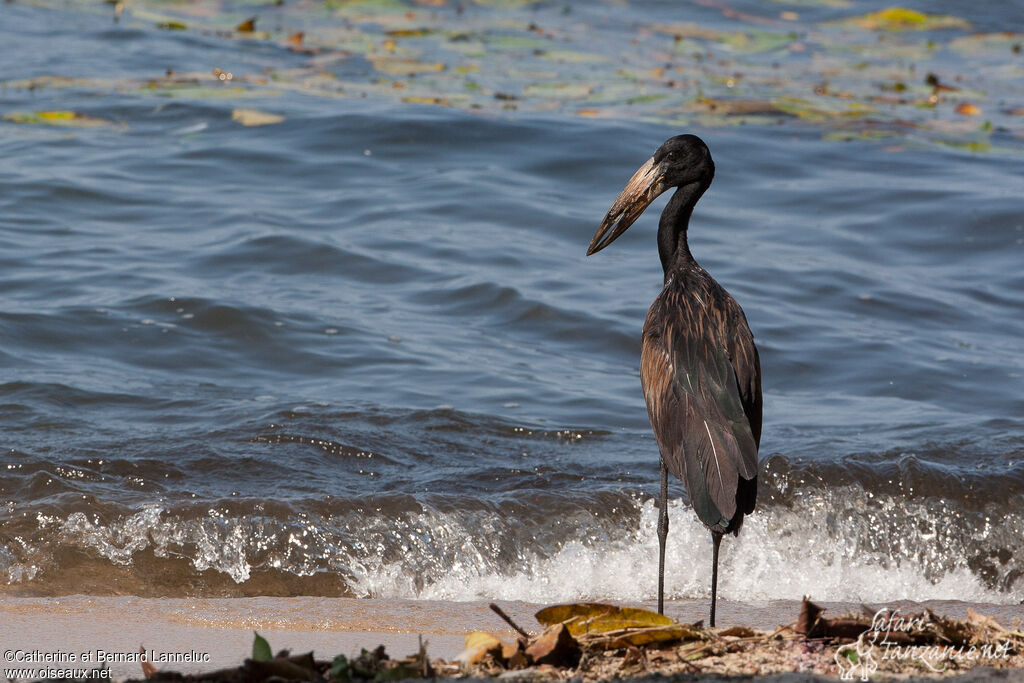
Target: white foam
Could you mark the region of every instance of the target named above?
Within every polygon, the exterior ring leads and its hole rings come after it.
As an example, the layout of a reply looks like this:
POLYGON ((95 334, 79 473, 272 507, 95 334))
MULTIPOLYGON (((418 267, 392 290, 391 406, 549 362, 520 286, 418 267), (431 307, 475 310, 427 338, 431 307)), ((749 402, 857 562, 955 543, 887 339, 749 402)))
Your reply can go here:
MULTIPOLYGON (((328 519, 300 514, 298 519, 284 520, 232 515, 213 509, 198 517, 182 518, 154 505, 104 524, 79 512, 62 517, 38 515, 41 530, 56 533, 60 544, 87 549, 117 565, 130 566, 136 554, 149 547, 157 557, 187 559, 196 571, 217 570, 240 584, 251 579, 255 570, 306 576, 327 572, 338 575, 356 596, 460 600, 493 599, 551 602, 578 600, 650 601, 656 597, 657 546, 655 501, 626 497, 617 510, 599 511, 580 507, 526 522, 507 511, 491 508, 443 512, 429 507, 396 515, 361 512, 328 519)), ((944 500, 868 495, 856 486, 803 489, 785 504, 763 504, 747 519, 739 538, 727 537, 722 543, 719 588, 721 598, 739 601, 796 600, 807 594, 823 601, 866 602, 949 599, 1014 604, 1024 599, 1024 580, 1006 585, 1024 564, 1024 516, 967 512, 944 500), (984 582, 977 568, 986 563, 995 585, 984 582)), ((710 591, 711 536, 686 504, 670 500, 671 525, 667 548, 666 596, 671 599, 707 599, 710 591)), ((10 583, 31 582, 39 575, 36 553, 0 548, 0 567, 10 583)))
MULTIPOLYGON (((739 537, 724 539, 720 558, 719 593, 723 598, 740 601, 785 599, 798 600, 807 594, 824 601, 883 602, 898 600, 955 599, 976 602, 1017 603, 1024 595, 1022 586, 1008 593, 989 588, 969 569, 966 556, 955 556, 959 548, 939 545, 934 533, 920 528, 923 520, 940 527, 945 522, 926 506, 897 503, 883 513, 899 522, 907 536, 894 535, 890 525, 878 525, 874 514, 852 515, 834 500, 851 497, 839 491, 819 495, 796 511, 783 507, 760 510, 748 518, 739 537), (927 545, 929 535, 936 539, 933 547, 927 545), (874 533, 888 536, 883 539, 871 539, 874 533)), ((657 510, 652 499, 640 504, 641 522, 634 531, 624 531, 621 538, 590 544, 585 538, 569 541, 548 557, 534 556, 524 571, 480 570, 483 565, 466 562, 416 588, 408 575, 393 565, 364 569, 366 573, 357 581, 357 592, 371 596, 459 600, 496 599, 550 602, 599 599, 633 602, 656 599, 657 543, 655 528, 657 510)), ((670 528, 666 556, 666 594, 670 599, 705 598, 710 595, 711 537, 689 507, 678 500, 670 502, 670 528)))
POLYGON ((96 523, 80 512, 72 513, 65 519, 39 514, 38 519, 41 527, 56 526, 65 542, 95 551, 115 564, 125 566, 132 564, 134 555, 152 545, 156 557, 181 556, 181 548, 196 547, 189 558, 197 571, 213 569, 228 575, 238 584, 250 578, 251 565, 246 560, 249 532, 249 525, 243 520, 229 518, 211 509, 208 517, 188 520, 163 515, 163 508, 154 505, 145 507, 137 513, 104 525, 96 523))

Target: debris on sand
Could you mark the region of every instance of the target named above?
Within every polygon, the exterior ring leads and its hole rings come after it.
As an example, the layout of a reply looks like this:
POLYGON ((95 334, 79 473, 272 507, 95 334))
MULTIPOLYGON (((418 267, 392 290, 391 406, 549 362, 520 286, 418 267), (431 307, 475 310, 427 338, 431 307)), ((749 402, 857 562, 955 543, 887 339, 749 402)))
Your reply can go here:
POLYGON ((493 604, 492 608, 518 635, 510 643, 488 632, 476 631, 466 636, 466 650, 452 661, 427 658, 427 643, 421 640, 418 653, 401 659, 391 659, 382 646, 350 658, 340 654, 331 661, 314 659, 313 652, 294 656, 285 650, 273 656, 265 639, 256 634, 252 657, 238 667, 193 676, 155 670, 152 664, 143 671, 146 681, 210 681, 222 683, 248 683, 294 681, 353 683, 394 681, 421 678, 480 678, 541 681, 606 681, 651 675, 682 675, 688 678, 794 673, 866 680, 871 677, 928 678, 949 676, 978 667, 1013 670, 1024 678, 1024 629, 1019 622, 1008 628, 970 609, 965 620, 942 616, 929 609, 915 615, 863 607, 860 612, 826 618, 823 609, 805 597, 797 620, 769 632, 740 626, 716 629, 704 628, 703 623, 683 624, 648 610, 595 603, 578 603, 546 607, 535 615, 544 630, 531 634, 493 604))

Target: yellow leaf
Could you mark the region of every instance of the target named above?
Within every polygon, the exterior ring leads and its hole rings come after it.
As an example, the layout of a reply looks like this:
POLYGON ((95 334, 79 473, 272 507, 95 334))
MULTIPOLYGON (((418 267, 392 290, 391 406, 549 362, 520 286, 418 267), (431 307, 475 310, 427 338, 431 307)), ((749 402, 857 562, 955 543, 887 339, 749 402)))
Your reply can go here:
POLYGON ((63 122, 71 120, 77 116, 75 112, 69 111, 41 111, 36 113, 40 120, 46 122, 63 122))
POLYGON ((974 105, 963 101, 956 109, 956 113, 967 116, 975 116, 981 114, 981 109, 974 105))
POLYGON ((535 614, 538 621, 546 627, 559 623, 566 623, 571 635, 578 636, 590 633, 599 633, 630 628, 643 628, 655 626, 670 626, 676 623, 669 618, 651 611, 639 608, 629 608, 599 603, 575 603, 546 607, 535 614))
POLYGON ((252 17, 236 26, 236 31, 243 32, 253 32, 255 29, 256 17, 252 17))
POLYGON ((240 123, 245 126, 255 126, 276 124, 284 121, 285 117, 280 115, 264 112, 259 110, 251 109, 235 108, 232 113, 232 119, 240 123))
POLYGON ((689 627, 677 624, 644 628, 629 628, 581 637, 580 640, 589 646, 601 649, 618 649, 631 646, 642 646, 660 643, 676 642, 682 640, 691 640, 702 639, 706 636, 702 633, 689 627))
POLYGON ((456 657, 456 661, 466 664, 475 664, 479 662, 489 653, 500 655, 503 645, 501 640, 489 633, 480 631, 475 631, 465 636, 466 649, 456 657))
POLYGON ((115 125, 111 121, 89 116, 72 111, 60 110, 50 110, 48 111, 26 112, 11 112, 3 115, 4 120, 14 123, 41 124, 55 126, 86 127, 97 127, 115 125))
POLYGON ((925 31, 948 28, 958 28, 967 29, 971 27, 967 21, 953 16, 929 14, 911 9, 899 7, 892 7, 875 12, 830 23, 845 24, 850 24, 870 30, 886 30, 890 31, 921 30, 925 31))

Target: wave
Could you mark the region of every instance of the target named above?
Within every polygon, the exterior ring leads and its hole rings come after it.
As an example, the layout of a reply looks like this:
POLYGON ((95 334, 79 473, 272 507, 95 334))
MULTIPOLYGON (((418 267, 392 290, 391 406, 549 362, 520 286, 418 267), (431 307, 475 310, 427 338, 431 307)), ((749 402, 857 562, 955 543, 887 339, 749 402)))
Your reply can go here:
MULTIPOLYGON (((6 578, 8 592, 26 594, 82 593, 82 568, 101 572, 86 592, 104 593, 104 585, 144 595, 316 595, 455 600, 496 599, 544 602, 587 600, 645 601, 654 598, 657 555, 655 500, 633 493, 562 494, 555 492, 506 492, 490 502, 468 496, 386 494, 355 500, 292 504, 239 500, 190 507, 151 505, 108 518, 80 510, 64 514, 38 512, 29 523, 9 509, 4 517, 23 520, 0 547, 0 575, 6 578)), ((1011 604, 1024 600, 1024 513, 978 499, 970 505, 943 496, 909 496, 851 482, 824 486, 803 474, 795 476, 778 456, 766 465, 763 501, 738 536, 722 545, 720 591, 723 598, 744 601, 795 600, 806 594, 837 602, 952 599, 1011 604)), ((669 599, 705 598, 709 593, 711 539, 683 499, 671 499, 666 588, 669 599)))

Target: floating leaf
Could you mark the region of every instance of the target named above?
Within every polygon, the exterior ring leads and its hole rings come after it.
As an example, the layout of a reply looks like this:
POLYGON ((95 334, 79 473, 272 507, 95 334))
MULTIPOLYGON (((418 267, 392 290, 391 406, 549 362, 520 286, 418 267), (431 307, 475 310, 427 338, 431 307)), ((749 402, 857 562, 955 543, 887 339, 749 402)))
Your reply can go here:
POLYGON ((606 63, 613 60, 609 57, 597 54, 560 49, 558 50, 544 50, 539 56, 547 60, 565 63, 577 64, 590 63, 606 63))
POLYGON ((239 32, 250 33, 255 31, 255 24, 257 20, 257 17, 252 17, 242 22, 235 27, 235 30, 239 32))
POLYGON ((167 30, 186 30, 187 26, 185 23, 178 21, 171 20, 157 23, 156 26, 157 28, 167 30))
POLYGON ((269 661, 273 659, 273 655, 271 649, 267 640, 254 631, 254 638, 252 648, 252 659, 256 661, 269 661))
POLYGON ((445 67, 444 62, 425 63, 413 58, 386 56, 371 56, 370 60, 376 71, 390 75, 397 75, 408 76, 425 73, 434 73, 443 71, 445 67))
POLYGON ((1024 40, 1024 34, 1008 32, 1002 33, 984 33, 958 37, 949 43, 950 48, 959 52, 972 55, 981 54, 989 54, 995 56, 1010 54, 1020 54, 1021 45, 1024 40))
POLYGON ((280 123, 286 120, 284 116, 253 109, 236 108, 232 112, 232 120, 242 124, 244 126, 253 126, 270 125, 280 123))
POLYGON ((524 94, 528 96, 543 97, 551 97, 569 99, 579 99, 589 97, 593 90, 592 86, 585 83, 541 83, 529 85, 524 89, 524 94))
POLYGON ((966 29, 971 28, 969 22, 955 16, 929 14, 916 10, 899 7, 893 7, 863 15, 841 20, 833 23, 844 25, 851 25, 870 30, 905 31, 926 31, 951 28, 966 29))
POLYGON ((386 35, 394 37, 414 37, 425 36, 434 32, 430 29, 424 28, 418 28, 412 29, 405 28, 401 29, 394 29, 386 31, 386 35))
POLYGON ((544 49, 551 46, 551 41, 547 39, 536 38, 528 36, 503 34, 492 34, 484 37, 484 43, 492 49, 507 50, 525 49, 530 50, 544 49))
POLYGON ((792 32, 783 34, 764 31, 753 31, 749 32, 739 32, 725 35, 720 38, 721 43, 731 46, 734 52, 741 54, 748 54, 775 50, 790 45, 798 36, 792 32))
POLYGON ((661 33, 671 35, 677 40, 685 38, 704 40, 719 40, 723 34, 719 31, 704 27, 695 23, 687 22, 680 23, 654 24, 649 28, 661 33))
POLYGON ((3 115, 4 120, 15 123, 78 127, 98 127, 116 125, 112 122, 104 119, 89 116, 72 111, 60 110, 58 111, 16 112, 11 112, 3 115))
POLYGON ((408 103, 423 104, 428 104, 444 106, 451 106, 451 102, 448 98, 425 96, 404 96, 401 101, 408 103))
POLYGON ((791 113, 768 100, 724 99, 718 99, 706 97, 700 97, 687 103, 682 109, 688 111, 724 115, 778 114, 791 113))
POLYGON ((982 113, 981 109, 974 105, 967 102, 963 102, 955 108, 956 113, 967 116, 975 116, 982 113))

